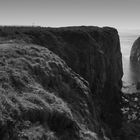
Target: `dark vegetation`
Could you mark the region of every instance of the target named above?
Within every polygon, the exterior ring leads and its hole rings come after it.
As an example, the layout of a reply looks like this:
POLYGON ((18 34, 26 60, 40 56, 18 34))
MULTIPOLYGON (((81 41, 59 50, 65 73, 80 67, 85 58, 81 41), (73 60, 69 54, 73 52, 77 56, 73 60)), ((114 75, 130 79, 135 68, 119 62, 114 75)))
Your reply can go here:
POLYGON ((119 133, 122 126, 122 97, 121 88, 122 84, 121 80, 122 74, 122 64, 118 32, 115 29, 107 27, 102 28, 94 27, 87 27, 83 26, 79 27, 55 28, 31 27, 8 27, 0 27, 0 39, 1 59, 0 66, 2 74, 1 81, 2 89, 1 93, 2 99, 2 110, 6 110, 6 113, 1 112, 1 131, 0 133, 3 139, 21 139, 53 139, 51 140, 60 139, 64 140, 73 139, 105 139, 105 135, 111 139, 118 136, 119 133), (5 109, 5 107, 8 103, 8 107, 5 109), (65 61, 64 63, 61 59, 65 61))
POLYGON ((37 139, 45 140, 43 139, 50 140, 68 140, 88 139, 90 138, 95 140, 97 136, 92 132, 97 132, 98 124, 95 114, 95 110, 90 98, 91 98, 91 94, 89 89, 87 85, 85 85, 86 81, 75 73, 57 56, 51 52, 47 49, 40 46, 20 44, 15 43, 11 44, 6 43, 0 45, 0 61, 1 59, 0 68, 0 136, 2 140, 13 140, 26 139, 33 140, 31 139, 39 140, 37 139))

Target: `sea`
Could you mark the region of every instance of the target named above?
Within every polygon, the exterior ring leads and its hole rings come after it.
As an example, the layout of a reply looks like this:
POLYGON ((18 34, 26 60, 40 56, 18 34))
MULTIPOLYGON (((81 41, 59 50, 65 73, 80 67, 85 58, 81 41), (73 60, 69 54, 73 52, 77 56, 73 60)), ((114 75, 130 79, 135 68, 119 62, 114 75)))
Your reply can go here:
POLYGON ((123 74, 124 72, 122 80, 123 84, 123 89, 122 87, 123 92, 130 93, 135 92, 139 92, 136 88, 137 83, 140 82, 140 64, 136 63, 130 61, 130 54, 132 46, 134 42, 140 35, 140 30, 121 30, 119 31, 120 41, 122 55, 123 69, 123 74))

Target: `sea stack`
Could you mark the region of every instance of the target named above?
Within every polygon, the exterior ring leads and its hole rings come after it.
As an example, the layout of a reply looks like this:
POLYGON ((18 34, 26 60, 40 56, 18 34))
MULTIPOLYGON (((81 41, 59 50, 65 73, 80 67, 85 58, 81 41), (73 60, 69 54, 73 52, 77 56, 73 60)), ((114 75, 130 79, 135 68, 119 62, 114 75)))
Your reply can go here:
POLYGON ((133 44, 131 49, 130 58, 131 61, 138 62, 140 63, 140 37, 138 37, 133 44))

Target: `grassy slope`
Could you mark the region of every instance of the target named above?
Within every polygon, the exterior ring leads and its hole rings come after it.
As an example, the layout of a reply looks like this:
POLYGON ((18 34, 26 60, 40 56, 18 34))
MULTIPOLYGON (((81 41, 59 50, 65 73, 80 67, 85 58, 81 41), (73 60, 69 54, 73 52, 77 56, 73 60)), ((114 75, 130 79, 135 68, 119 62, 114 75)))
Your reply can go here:
POLYGON ((0 138, 4 140, 13 140, 26 139, 33 140, 31 139, 39 140, 37 139, 59 140, 92 139, 98 139, 96 134, 94 132, 98 132, 99 127, 96 118, 96 114, 88 85, 88 83, 82 78, 71 70, 60 58, 51 52, 47 49, 40 46, 26 44, 24 43, 9 43, 9 41, 5 41, 0 44, 0 138))

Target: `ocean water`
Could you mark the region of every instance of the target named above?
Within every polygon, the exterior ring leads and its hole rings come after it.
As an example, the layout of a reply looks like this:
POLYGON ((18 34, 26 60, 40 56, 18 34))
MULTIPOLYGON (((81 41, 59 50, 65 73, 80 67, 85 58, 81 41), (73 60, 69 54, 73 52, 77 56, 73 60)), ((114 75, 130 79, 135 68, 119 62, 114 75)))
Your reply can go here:
POLYGON ((136 85, 138 81, 139 83, 140 81, 140 65, 136 63, 132 63, 130 60, 130 54, 132 46, 134 42, 140 35, 140 31, 130 30, 132 31, 128 30, 130 31, 121 31, 119 32, 120 38, 121 49, 122 55, 123 66, 123 70, 124 74, 122 79, 124 87, 125 86, 130 86, 128 87, 132 86, 133 87, 132 85, 136 85))

